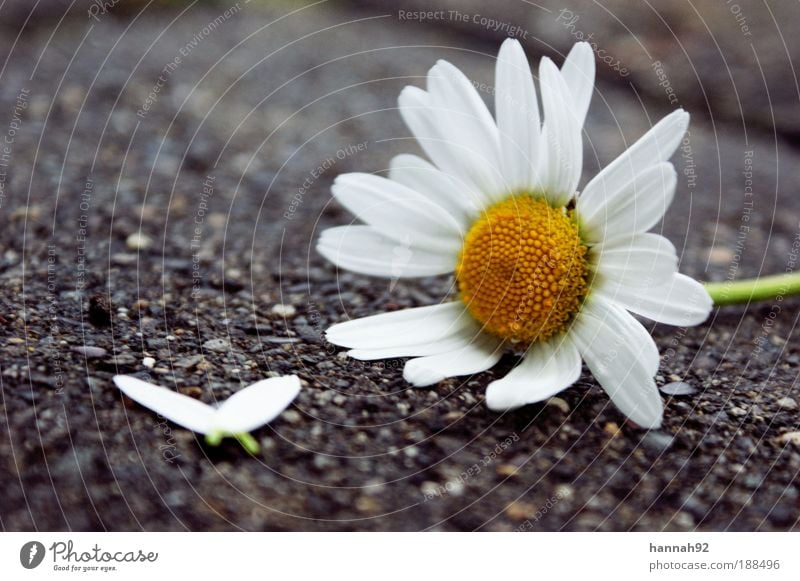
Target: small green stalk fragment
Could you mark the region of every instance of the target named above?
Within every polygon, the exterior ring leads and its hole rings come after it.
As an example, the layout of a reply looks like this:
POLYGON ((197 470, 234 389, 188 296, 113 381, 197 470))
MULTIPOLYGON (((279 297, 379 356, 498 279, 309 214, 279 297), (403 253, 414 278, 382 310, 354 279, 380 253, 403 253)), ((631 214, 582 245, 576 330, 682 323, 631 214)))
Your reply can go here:
POLYGON ((785 297, 800 294, 800 272, 793 272, 785 274, 766 276, 753 279, 708 283, 703 284, 717 306, 740 304, 746 304, 751 302, 767 300, 781 300, 785 297))
POLYGON ((211 446, 219 446, 224 436, 224 432, 217 430, 206 434, 205 439, 206 443, 211 446))
POLYGON ((242 433, 236 434, 234 436, 244 448, 245 450, 254 455, 258 453, 260 449, 259 445, 255 438, 251 434, 244 432, 246 433, 242 433))
POLYGON ((217 447, 225 437, 233 437, 242 445, 245 450, 252 454, 257 454, 260 450, 260 446, 254 437, 248 433, 244 433, 232 434, 217 430, 209 433, 205 437, 206 444, 217 447))

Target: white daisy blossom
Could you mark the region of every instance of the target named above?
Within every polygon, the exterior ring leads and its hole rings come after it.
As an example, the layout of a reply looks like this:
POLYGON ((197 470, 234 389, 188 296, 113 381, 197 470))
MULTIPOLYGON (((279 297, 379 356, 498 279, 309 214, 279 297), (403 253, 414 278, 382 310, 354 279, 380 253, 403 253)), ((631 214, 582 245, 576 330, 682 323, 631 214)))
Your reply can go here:
POLYGON ((254 383, 235 393, 217 407, 212 406, 161 386, 151 384, 131 376, 118 375, 112 379, 119 389, 130 398, 176 424, 195 432, 206 435, 206 441, 215 446, 225 436, 235 437, 251 452, 258 451, 258 445, 248 433, 274 420, 291 404, 299 393, 301 386, 299 378, 295 375, 270 378, 254 383))
POLYGON ((477 373, 493 367, 508 348, 525 352, 522 362, 503 378, 489 384, 485 397, 491 410, 507 410, 544 400, 577 381, 583 361, 621 411, 642 427, 655 428, 662 422, 663 406, 654 381, 660 358, 653 339, 631 313, 659 322, 683 326, 701 324, 709 315, 713 302, 701 284, 679 273, 676 250, 666 238, 647 231, 661 220, 673 197, 677 180, 670 158, 686 132, 690 115, 680 109, 668 115, 578 191, 582 165, 582 128, 593 90, 595 69, 592 50, 586 42, 574 45, 560 70, 548 57, 540 60, 541 114, 536 87, 521 45, 511 38, 502 44, 496 66, 494 118, 468 79, 452 65, 441 60, 429 71, 425 90, 406 86, 399 98, 399 111, 430 161, 405 153, 392 160, 388 177, 356 173, 338 176, 332 188, 334 196, 365 224, 330 228, 319 237, 318 252, 339 266, 363 274, 392 278, 455 274, 459 295, 451 302, 371 316, 334 325, 326 332, 328 341, 348 348, 350 357, 365 360, 408 356, 403 377, 415 386, 428 386, 448 377, 477 373), (404 260, 396 260, 401 247, 404 260))

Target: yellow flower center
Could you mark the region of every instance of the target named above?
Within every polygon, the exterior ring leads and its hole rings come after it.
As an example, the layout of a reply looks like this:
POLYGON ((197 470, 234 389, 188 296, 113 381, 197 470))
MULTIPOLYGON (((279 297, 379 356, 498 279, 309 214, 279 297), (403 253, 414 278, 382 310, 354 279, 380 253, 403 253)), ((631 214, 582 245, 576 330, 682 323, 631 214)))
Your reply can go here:
POLYGON ((455 272, 461 298, 472 315, 483 324, 485 330, 499 337, 517 342, 531 343, 538 340, 544 340, 565 329, 578 311, 587 291, 587 276, 589 272, 586 257, 587 247, 582 243, 573 213, 562 208, 552 208, 543 200, 522 193, 494 204, 475 221, 466 236, 455 272))

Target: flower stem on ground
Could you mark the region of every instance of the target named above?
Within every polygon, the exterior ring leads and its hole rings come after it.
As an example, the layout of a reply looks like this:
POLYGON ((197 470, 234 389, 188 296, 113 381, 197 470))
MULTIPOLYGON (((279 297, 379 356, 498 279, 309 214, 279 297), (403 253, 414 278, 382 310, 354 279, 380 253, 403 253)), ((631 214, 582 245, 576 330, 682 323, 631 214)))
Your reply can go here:
POLYGON ((721 306, 737 304, 747 304, 751 302, 767 300, 781 300, 785 297, 800 294, 800 272, 793 272, 784 274, 767 276, 751 279, 709 283, 705 283, 705 287, 717 306, 721 306))

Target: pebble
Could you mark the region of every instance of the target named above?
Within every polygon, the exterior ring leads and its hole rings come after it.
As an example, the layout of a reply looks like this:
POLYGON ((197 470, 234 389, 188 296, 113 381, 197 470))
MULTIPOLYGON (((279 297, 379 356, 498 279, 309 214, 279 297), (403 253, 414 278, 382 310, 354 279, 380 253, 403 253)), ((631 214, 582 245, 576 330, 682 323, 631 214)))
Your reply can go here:
POLYGON ((152 246, 153 242, 152 238, 140 232, 136 232, 128 236, 126 240, 126 246, 131 250, 144 250, 148 249, 152 246))
POLYGON ((800 447, 800 431, 796 431, 794 432, 790 432, 782 434, 779 438, 780 443, 785 444, 790 443, 800 447))
POLYGON ((227 340, 223 339, 213 339, 203 342, 203 348, 212 351, 219 352, 223 352, 229 350, 230 346, 227 340))
POLYGON ((780 408, 788 410, 793 410, 797 409, 798 405, 796 401, 789 397, 783 397, 777 401, 777 404, 780 408))
POLYGON ((203 395, 203 391, 200 387, 196 386, 188 386, 184 387, 177 388, 179 392, 190 397, 198 399, 203 395))
POLYGON ((71 349, 74 352, 83 356, 88 359, 96 359, 105 357, 108 353, 106 349, 94 346, 78 346, 71 349))
POLYGON ((559 409, 562 413, 567 414, 570 412, 570 407, 568 403, 563 399, 559 397, 552 397, 547 400, 546 405, 555 407, 559 409))
POLYGON ((290 409, 283 412, 281 416, 284 420, 290 423, 294 424, 299 423, 302 419, 301 414, 295 410, 290 409))
POLYGON ((664 385, 660 387, 660 391, 666 395, 675 396, 687 396, 696 394, 698 390, 686 382, 680 381, 676 381, 664 385))
POLYGON ((621 431, 617 423, 613 422, 607 422, 603 428, 604 432, 613 438, 619 435, 621 431))
POLYGON ((653 430, 651 430, 646 433, 642 439, 642 443, 649 448, 659 452, 664 452, 670 448, 674 442, 674 436, 666 433, 653 430))
POLYGON ((505 463, 497 466, 496 469, 496 473, 501 476, 507 477, 514 476, 517 472, 518 468, 512 464, 505 463))
POLYGON ((285 304, 278 303, 273 306, 271 310, 272 314, 282 317, 292 317, 296 314, 296 310, 294 306, 285 304))
POLYGON ((151 369, 155 366, 156 360, 152 357, 144 357, 142 360, 142 365, 150 369, 151 369))
POLYGON ((732 416, 737 417, 741 417, 747 415, 747 411, 741 408, 736 406, 733 406, 727 410, 727 413, 732 416))
POLYGON ((515 521, 523 521, 533 516, 536 512, 536 508, 529 503, 519 501, 515 501, 508 505, 505 510, 506 515, 511 519, 515 521))

